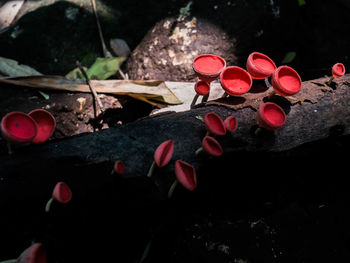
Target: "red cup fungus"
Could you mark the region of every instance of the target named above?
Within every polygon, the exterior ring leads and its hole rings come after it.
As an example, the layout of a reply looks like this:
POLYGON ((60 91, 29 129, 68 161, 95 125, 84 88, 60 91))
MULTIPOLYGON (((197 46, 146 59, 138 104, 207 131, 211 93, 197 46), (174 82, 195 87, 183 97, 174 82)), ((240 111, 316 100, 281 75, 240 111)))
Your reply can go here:
POLYGON ((222 87, 227 94, 233 96, 239 96, 249 91, 252 85, 252 78, 248 72, 242 68, 235 66, 229 66, 231 67, 227 67, 221 72, 220 77, 220 82, 222 87))
POLYGON ((220 144, 217 140, 210 136, 205 136, 202 141, 202 146, 198 149, 196 150, 195 154, 197 155, 203 151, 210 155, 217 157, 222 155, 223 151, 223 150, 220 144))
POLYGON ((210 90, 210 86, 209 83, 202 80, 198 80, 200 81, 197 81, 194 88, 196 92, 196 95, 195 95, 191 104, 191 109, 194 106, 199 96, 203 96, 208 95, 210 90))
POLYGON ((47 261, 46 255, 46 251, 43 246, 42 243, 35 243, 33 244, 27 248, 21 253, 17 259, 8 260, 4 261, 1 261, 1 263, 46 263, 47 261))
POLYGON ((117 160, 119 161, 116 161, 113 167, 113 169, 112 173, 121 174, 123 174, 125 169, 125 165, 121 160, 117 160))
POLYGON ((46 212, 49 212, 51 204, 52 204, 53 200, 54 200, 60 203, 67 203, 71 200, 72 196, 72 193, 68 185, 63 182, 58 182, 55 186, 55 187, 53 191, 52 196, 47 203, 45 209, 46 212))
POLYGON ((164 167, 165 166, 169 163, 171 159, 173 154, 174 146, 173 140, 167 140, 159 145, 154 153, 154 160, 150 168, 147 176, 150 177, 151 177, 154 171, 156 165, 160 168, 164 167))
POLYGON ((279 66, 272 75, 272 84, 274 91, 278 94, 282 96, 290 96, 295 94, 300 90, 302 83, 301 79, 299 75, 295 70, 288 66, 279 66))
POLYGON ((38 144, 38 143, 42 143, 48 140, 52 135, 55 129, 56 123, 56 121, 53 115, 49 112, 45 110, 41 109, 32 110, 29 114, 35 121, 37 123, 38 129, 37 135, 33 138, 32 142, 38 144))
POLYGON ((46 263, 46 252, 42 244, 43 243, 34 243, 34 244, 30 246, 30 247, 23 251, 17 260, 17 263, 46 263))
POLYGON ((223 121, 218 114, 214 113, 215 112, 211 112, 206 114, 205 115, 204 119, 206 130, 207 128, 207 135, 211 134, 218 135, 225 135, 226 133, 226 129, 223 121))
POLYGON ((252 52, 248 57, 246 65, 248 71, 253 79, 264 79, 270 77, 276 69, 276 66, 274 62, 267 56, 261 53, 257 52, 252 52))
POLYGON ((195 86, 195 90, 197 94, 203 96, 208 94, 210 90, 210 86, 207 82, 200 80, 196 82, 195 86))
POLYGON ((258 124, 259 126, 268 130, 273 130, 277 129, 282 126, 285 122, 286 118, 284 110, 281 107, 274 103, 270 102, 267 102, 260 106, 260 107, 258 111, 258 124))
POLYGON ((196 174, 195 170, 193 166, 181 160, 177 160, 175 164, 175 171, 176 179, 169 189, 168 195, 169 199, 172 195, 176 186, 177 186, 178 182, 182 184, 187 190, 192 191, 197 187, 197 181, 196 174))
POLYGON ((330 85, 334 78, 338 78, 343 76, 345 73, 345 66, 341 63, 337 63, 333 65, 332 70, 332 76, 327 83, 329 85, 330 85))
POLYGON ((30 143, 37 134, 38 132, 38 127, 36 122, 29 115, 22 112, 10 112, 3 117, 1 121, 1 130, 3 138, 8 142, 8 146, 9 154, 12 154, 11 144, 21 144, 30 143))
POLYGON ((335 63, 337 64, 333 65, 332 70, 332 74, 334 78, 337 78, 342 77, 345 73, 345 66, 341 63, 335 63))
POLYGON ((235 116, 230 116, 225 119, 224 123, 226 130, 232 133, 233 132, 236 130, 238 125, 237 124, 237 120, 235 116))
POLYGON ((218 78, 221 72, 226 66, 226 61, 222 58, 218 56, 210 54, 203 54, 196 57, 193 62, 193 69, 198 77, 200 79, 208 83, 213 81, 218 78))

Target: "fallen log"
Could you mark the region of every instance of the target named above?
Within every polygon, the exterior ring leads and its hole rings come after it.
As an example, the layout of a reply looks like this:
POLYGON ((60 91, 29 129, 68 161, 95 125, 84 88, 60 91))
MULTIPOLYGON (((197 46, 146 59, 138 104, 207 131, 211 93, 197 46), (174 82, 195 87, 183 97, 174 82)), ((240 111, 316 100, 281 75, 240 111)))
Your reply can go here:
MULTIPOLYGON (((332 174, 339 175, 347 163, 342 161, 349 153, 350 113, 350 74, 336 80, 331 87, 326 85, 327 77, 303 82, 302 93, 292 98, 268 97, 269 90, 256 88, 241 98, 220 99, 199 105, 192 110, 178 113, 164 113, 144 118, 117 128, 112 128, 93 133, 77 135, 69 138, 52 140, 40 145, 29 145, 17 148, 13 155, 7 155, 5 140, 0 140, 0 206, 2 225, 6 225, 0 244, 4 251, 13 251, 13 247, 24 248, 34 239, 44 242, 53 256, 68 262, 93 258, 109 259, 114 257, 116 246, 121 257, 126 256, 133 262, 140 257, 149 239, 148 230, 167 220, 178 220, 170 214, 168 219, 163 219, 170 204, 166 200, 166 195, 174 179, 174 162, 179 159, 194 165, 197 174, 198 186, 194 193, 188 193, 182 188, 175 189, 174 200, 178 200, 180 207, 175 211, 214 211, 224 207, 224 211, 239 218, 247 214, 259 218, 267 211, 271 211, 271 205, 261 210, 267 202, 276 207, 300 200, 312 189, 313 196, 321 195, 330 182, 341 182, 336 175, 323 181, 319 176, 327 167, 332 168, 332 174), (234 133, 218 137, 225 154, 217 158, 194 154, 206 132, 204 123, 199 119, 209 112, 216 112, 224 119, 232 114, 238 119, 238 128, 234 133), (258 104, 268 100, 274 101, 286 110, 287 119, 285 125, 273 132, 264 131, 256 135, 258 104), (166 167, 156 170, 152 178, 145 177, 153 160, 154 151, 159 144, 168 139, 174 139, 174 156, 166 167), (64 181, 71 187, 73 194, 72 202, 64 205, 54 204, 52 209, 54 215, 46 215, 44 211, 45 204, 50 197, 54 186, 59 181, 64 181), (122 177, 111 175, 112 165, 117 160, 122 160, 127 167, 122 177), (78 242, 83 249, 75 248, 78 242), (340 151, 346 151, 344 157, 340 151)), ((0 256, 5 259, 15 256, 4 253, 0 256)))
MULTIPOLYGON (((241 97, 209 101, 204 108, 202 103, 195 109, 186 112, 155 115, 120 127, 74 137, 62 140, 54 140, 41 145, 34 145, 18 148, 14 155, 9 156, 2 151, 0 161, 1 177, 10 178, 13 174, 22 175, 29 169, 34 173, 47 169, 52 170, 48 165, 60 166, 63 160, 69 160, 70 165, 88 166, 100 164, 104 162, 109 163, 109 168, 115 160, 123 160, 127 167, 124 177, 131 177, 145 176, 152 161, 154 151, 159 144, 168 139, 173 139, 175 143, 175 149, 173 160, 181 159, 193 164, 199 168, 207 157, 196 157, 194 151, 201 146, 201 141, 206 131, 204 124, 199 118, 212 111, 217 113, 224 119, 232 114, 238 119, 238 129, 232 134, 218 138, 224 149, 225 158, 231 154, 242 152, 281 152, 295 148, 309 142, 325 139, 333 135, 348 135, 350 131, 350 93, 349 89, 350 74, 334 81, 331 88, 324 83, 328 80, 326 77, 304 82, 300 93, 290 98, 277 96, 267 97, 270 91, 265 89, 261 91, 257 89, 241 97), (287 117, 285 125, 274 132, 264 131, 256 135, 257 124, 257 110, 260 104, 268 100, 276 102, 285 110, 287 117), (78 160, 76 164, 73 160, 78 160)), ((0 147, 5 148, 3 140, 0 147)), ((170 173, 169 178, 174 177, 170 173)))

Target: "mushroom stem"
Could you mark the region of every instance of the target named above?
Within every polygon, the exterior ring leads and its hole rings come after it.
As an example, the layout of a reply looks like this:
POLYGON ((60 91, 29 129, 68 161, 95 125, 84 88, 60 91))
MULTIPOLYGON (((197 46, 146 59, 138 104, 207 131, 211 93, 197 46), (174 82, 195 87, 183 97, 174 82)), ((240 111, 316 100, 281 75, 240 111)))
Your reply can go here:
POLYGON ((8 141, 7 142, 8 154, 11 155, 13 154, 13 151, 11 143, 8 141))
POLYGON ((327 85, 330 85, 334 79, 334 76, 330 77, 329 82, 328 80, 327 85))
POLYGON ((210 95, 210 91, 205 95, 204 95, 201 102, 203 103, 208 101, 209 95, 210 95))
POLYGON ((178 182, 176 179, 171 186, 168 192, 168 198, 171 198, 176 187, 178 183, 178 182))
POLYGON ((197 100, 199 96, 199 94, 196 94, 194 97, 192 102, 191 103, 190 108, 192 109, 196 103, 197 100))
POLYGON ((259 132, 260 133, 262 129, 263 128, 259 127, 255 130, 255 133, 254 131, 255 136, 258 136, 259 132))
POLYGON ((153 161, 148 172, 147 177, 151 177, 153 175, 155 168, 156 164, 155 161, 153 161))
POLYGON ((17 259, 10 259, 8 260, 0 261, 0 263, 16 263, 17 261, 17 259))
POLYGON ((203 147, 198 148, 195 152, 196 157, 198 155, 203 151, 203 147))
POLYGON ((269 88, 273 87, 272 86, 269 81, 268 78, 265 78, 264 81, 265 81, 265 85, 269 88))
POLYGON ((45 212, 49 212, 51 205, 53 201, 53 198, 50 198, 46 204, 45 208, 45 212))

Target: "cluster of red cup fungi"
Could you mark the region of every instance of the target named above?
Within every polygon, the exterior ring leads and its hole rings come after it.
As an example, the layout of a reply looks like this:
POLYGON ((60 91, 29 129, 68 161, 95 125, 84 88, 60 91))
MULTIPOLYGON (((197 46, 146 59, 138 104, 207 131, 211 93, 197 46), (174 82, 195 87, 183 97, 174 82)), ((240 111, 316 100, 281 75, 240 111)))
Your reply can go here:
POLYGON ((9 148, 9 153, 12 153, 11 149, 11 145, 21 145, 29 143, 33 143, 37 144, 42 143, 48 140, 52 135, 55 129, 56 123, 54 116, 49 112, 45 110, 41 109, 36 109, 27 114, 22 112, 11 112, 7 114, 2 118, 1 123, 1 132, 4 139, 7 140, 9 148))
MULTIPOLYGON (((223 152, 222 148, 218 141, 212 136, 217 135, 224 135, 228 132, 234 132, 237 128, 237 119, 233 116, 229 116, 223 121, 215 112, 205 114, 204 121, 207 132, 202 141, 202 146, 195 151, 196 155, 203 152, 215 157, 220 156, 223 152)), ((185 188, 190 191, 193 191, 197 186, 197 180, 195 168, 190 164, 182 160, 177 160, 175 164, 175 175, 176 179, 169 189, 168 195, 169 199, 172 195, 177 184, 180 183, 185 188)), ((173 140, 167 140, 160 144, 156 149, 154 153, 154 160, 148 172, 148 177, 152 177, 155 167, 161 168, 167 165, 171 160, 174 150, 174 144, 173 140)))
MULTIPOLYGON (((171 197, 176 186, 179 182, 188 190, 192 191, 196 188, 197 184, 196 173, 194 167, 190 164, 182 160, 177 160, 175 164, 175 173, 176 179, 170 188, 168 195, 169 199, 171 197)), ((150 168, 148 173, 148 177, 151 177, 153 174, 156 166, 161 168, 167 165, 171 160, 173 155, 174 149, 174 143, 172 139, 165 141, 159 145, 156 149, 154 153, 154 160, 150 168)))
MULTIPOLYGON (((210 91, 210 83, 218 78, 224 91, 224 98, 228 95, 233 96, 240 96, 249 91, 252 85, 254 79, 264 79, 267 86, 273 88, 273 92, 281 96, 291 96, 297 93, 301 89, 302 83, 300 76, 293 68, 285 65, 277 67, 271 58, 259 52, 253 52, 248 56, 246 64, 246 70, 237 66, 226 66, 225 60, 218 56, 211 54, 206 54, 200 55, 193 60, 193 69, 199 79, 195 86, 196 95, 191 105, 193 107, 199 95, 208 95, 210 91), (271 77, 272 86, 267 80, 271 77)), ((286 117, 282 108, 276 104, 271 102, 262 104, 258 112, 258 123, 260 127, 270 130, 274 130, 280 127, 284 124, 286 117)), ((345 75, 345 68, 343 64, 337 63, 332 68, 332 76, 329 83, 335 78, 345 75)), ((206 139, 208 143, 213 141, 206 139)))
MULTIPOLYGON (((27 114, 22 112, 10 112, 3 117, 1 121, 1 132, 2 136, 8 143, 8 150, 10 155, 12 152, 11 145, 22 145, 31 143, 38 144, 46 142, 52 135, 56 126, 56 121, 53 115, 48 111, 41 109, 35 109, 27 114)), ((8 260, 5 262, 30 263, 46 263, 46 252, 42 243, 34 243, 22 252, 17 259, 8 260)), ((66 203, 70 201, 72 195, 69 187, 64 182, 58 182, 53 191, 52 196, 47 203, 45 208, 46 212, 49 212, 52 202, 56 201, 60 203, 66 203)))
MULTIPOLYGON (((281 96, 292 96, 300 90, 302 82, 298 73, 292 68, 288 66, 281 66, 277 68, 274 62, 267 56, 258 52, 253 52, 248 57, 246 65, 247 70, 237 66, 226 66, 225 60, 218 56, 210 54, 200 55, 193 60, 193 68, 199 79, 195 85, 196 96, 193 101, 191 106, 193 106, 199 96, 208 96, 211 82, 219 78, 222 87, 225 95, 239 96, 249 91, 254 79, 264 79, 269 87, 268 77, 271 77, 272 86, 275 93, 281 96)), ((20 112, 10 112, 1 119, 1 128, 2 136, 8 141, 10 153, 11 151, 10 144, 19 145, 30 143, 42 143, 48 140, 53 134, 56 124, 55 118, 48 111, 41 109, 36 109, 27 114, 20 112)), ((237 128, 237 120, 234 116, 230 116, 223 120, 215 112, 209 112, 203 117, 207 133, 202 140, 202 146, 195 151, 196 155, 203 153, 216 157, 222 155, 223 149, 214 136, 223 136, 228 132, 233 133, 237 128)), ((276 130, 285 123, 286 115, 282 108, 273 102, 266 102, 259 107, 257 121, 259 127, 269 130, 276 130)), ((175 175, 176 179, 169 189, 168 197, 171 197, 178 182, 187 190, 192 191, 197 187, 197 178, 194 166, 182 160, 177 160, 175 164, 175 175)), ((148 172, 148 177, 152 176, 156 167, 161 168, 165 166, 171 161, 174 150, 174 140, 167 140, 160 144, 154 152, 154 160, 148 172)), ((34 243, 12 262, 25 263, 46 263, 46 251, 41 243, 34 243)), ((54 201, 64 204, 69 202, 73 196, 68 184, 59 181, 55 186, 51 197, 46 204, 45 211, 49 213, 51 205, 54 201)), ((332 68, 332 76, 328 83, 331 83, 334 78, 339 78, 345 74, 345 68, 343 64, 337 62, 332 68)), ((124 174, 125 166, 121 160, 117 160, 113 167, 112 174, 124 174)))

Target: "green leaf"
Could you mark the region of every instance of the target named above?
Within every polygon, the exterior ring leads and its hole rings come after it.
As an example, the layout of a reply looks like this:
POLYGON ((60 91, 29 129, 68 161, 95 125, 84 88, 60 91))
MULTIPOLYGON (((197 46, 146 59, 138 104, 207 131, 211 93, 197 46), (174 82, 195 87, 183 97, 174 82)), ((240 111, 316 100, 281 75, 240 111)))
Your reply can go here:
POLYGON ((286 53, 286 54, 281 63, 283 64, 290 63, 294 60, 296 56, 296 52, 293 51, 291 52, 286 53))
MULTIPOLYGON (((67 74, 66 73, 66 78, 73 79, 84 79, 84 77, 82 73, 78 67, 74 69, 67 74)), ((83 67, 86 72, 87 68, 85 67, 83 67)))
POLYGON ((110 58, 97 58, 93 65, 86 71, 87 75, 90 79, 105 80, 116 73, 120 68, 121 64, 125 61, 126 57, 114 57, 110 58))

